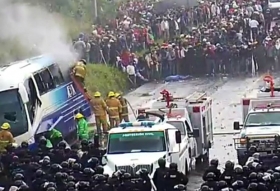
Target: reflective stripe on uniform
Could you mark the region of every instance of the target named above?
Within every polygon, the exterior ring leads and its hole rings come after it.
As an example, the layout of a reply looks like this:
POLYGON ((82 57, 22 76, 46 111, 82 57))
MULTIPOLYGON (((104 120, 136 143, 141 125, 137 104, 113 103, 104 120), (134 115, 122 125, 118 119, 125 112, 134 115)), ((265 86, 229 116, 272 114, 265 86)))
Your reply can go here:
POLYGON ((109 110, 118 110, 120 108, 116 107, 109 107, 109 110))

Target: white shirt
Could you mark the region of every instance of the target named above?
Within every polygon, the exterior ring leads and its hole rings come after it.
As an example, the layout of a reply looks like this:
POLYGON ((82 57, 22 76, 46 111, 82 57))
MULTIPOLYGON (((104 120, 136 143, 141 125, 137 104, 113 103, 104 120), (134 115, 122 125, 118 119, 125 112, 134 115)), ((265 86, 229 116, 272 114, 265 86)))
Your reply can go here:
POLYGON ((135 75, 136 74, 135 71, 135 67, 132 65, 128 65, 126 69, 129 76, 130 75, 135 75))
POLYGON ((250 28, 257 28, 259 25, 258 21, 254 20, 250 20, 249 23, 250 28))

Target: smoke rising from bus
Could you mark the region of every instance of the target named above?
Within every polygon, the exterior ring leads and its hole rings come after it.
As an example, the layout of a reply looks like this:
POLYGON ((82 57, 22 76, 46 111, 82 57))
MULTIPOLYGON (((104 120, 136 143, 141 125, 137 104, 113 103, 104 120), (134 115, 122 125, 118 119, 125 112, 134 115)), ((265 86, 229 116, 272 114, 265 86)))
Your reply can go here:
MULTIPOLYGON (((48 11, 43 8, 20 2, 12 3, 11 4, 12 0, 0 0, 0 24, 1 28, 0 33, 0 41, 10 41, 19 43, 22 47, 28 51, 32 50, 36 55, 45 54, 50 54, 54 55, 57 59, 62 61, 69 62, 74 59, 74 55, 70 49, 71 45, 71 41, 67 38, 67 33, 63 26, 59 21, 57 15, 49 13, 48 11)), ((16 58, 12 58, 10 59, 16 60, 16 58)))

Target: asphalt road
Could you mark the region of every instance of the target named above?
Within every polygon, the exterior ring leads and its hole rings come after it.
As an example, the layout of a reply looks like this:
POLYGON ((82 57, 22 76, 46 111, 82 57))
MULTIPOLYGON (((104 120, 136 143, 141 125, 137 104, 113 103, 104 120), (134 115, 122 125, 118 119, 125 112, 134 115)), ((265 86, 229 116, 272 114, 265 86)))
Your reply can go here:
MULTIPOLYGON (((250 94, 255 89, 257 89, 264 84, 262 78, 258 76, 256 77, 252 77, 244 78, 246 77, 228 78, 227 77, 221 78, 206 78, 192 79, 181 82, 173 82, 162 84, 147 84, 141 87, 125 96, 129 101, 131 105, 135 110, 146 105, 152 100, 160 97, 160 91, 164 89, 170 91, 174 96, 183 97, 187 96, 196 91, 204 91, 213 98, 213 109, 214 139, 214 145, 210 152, 210 159, 215 158, 219 159, 220 164, 220 168, 223 168, 226 161, 228 160, 232 160, 236 162, 236 153, 234 148, 233 139, 234 134, 233 125, 233 121, 241 121, 241 98, 250 94)), ((197 190, 202 182, 201 176, 205 167, 201 167, 190 174, 190 181, 188 187, 191 190, 197 190)), ((130 119, 134 118, 131 109, 130 111, 130 119)))

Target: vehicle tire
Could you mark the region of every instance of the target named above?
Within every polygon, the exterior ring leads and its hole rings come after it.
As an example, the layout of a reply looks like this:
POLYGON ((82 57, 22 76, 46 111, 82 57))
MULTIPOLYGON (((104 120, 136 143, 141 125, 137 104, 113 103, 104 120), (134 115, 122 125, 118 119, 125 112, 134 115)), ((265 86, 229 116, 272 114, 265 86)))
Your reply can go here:
POLYGON ((185 163, 185 175, 188 175, 189 173, 189 171, 188 162, 186 158, 185 163))

